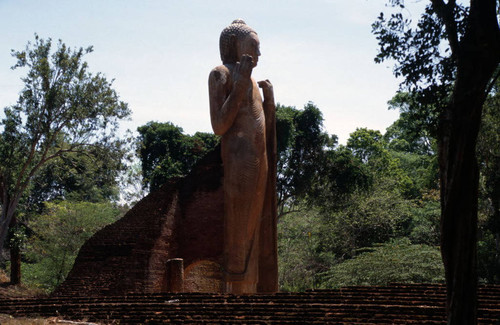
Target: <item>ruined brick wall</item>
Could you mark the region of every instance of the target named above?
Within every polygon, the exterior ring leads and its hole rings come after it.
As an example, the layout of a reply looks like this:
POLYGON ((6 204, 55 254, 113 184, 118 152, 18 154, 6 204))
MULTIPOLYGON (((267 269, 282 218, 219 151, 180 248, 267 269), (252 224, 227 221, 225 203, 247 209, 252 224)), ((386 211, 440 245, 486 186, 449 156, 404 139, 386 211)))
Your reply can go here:
POLYGON ((208 291, 219 290, 220 272, 217 267, 221 264, 223 237, 223 195, 222 182, 223 172, 219 147, 199 162, 190 174, 184 178, 171 179, 158 190, 148 195, 135 205, 123 218, 99 231, 85 243, 79 253, 72 270, 63 284, 55 291, 54 295, 112 295, 130 292, 147 293, 168 291, 166 276, 166 261, 172 258, 183 258, 185 270, 196 270, 188 273, 187 291, 208 291), (194 265, 210 265, 210 267, 194 267, 194 265))

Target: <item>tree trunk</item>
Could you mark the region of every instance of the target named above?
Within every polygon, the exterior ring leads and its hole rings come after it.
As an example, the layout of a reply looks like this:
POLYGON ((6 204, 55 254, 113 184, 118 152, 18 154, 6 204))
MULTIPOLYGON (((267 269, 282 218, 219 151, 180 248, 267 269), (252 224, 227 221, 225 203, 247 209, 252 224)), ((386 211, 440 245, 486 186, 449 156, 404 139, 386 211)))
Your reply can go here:
POLYGON ((0 261, 4 260, 3 254, 4 245, 8 235, 8 231, 11 220, 11 218, 8 218, 8 214, 3 211, 1 212, 4 212, 0 216, 0 261))
POLYGON ((477 324, 477 222, 479 170, 476 158, 476 144, 482 113, 482 107, 486 98, 486 91, 487 85, 496 67, 496 62, 488 61, 474 53, 464 52, 462 58, 467 58, 462 60, 458 67, 457 77, 451 101, 441 122, 439 150, 441 189, 441 249, 445 270, 447 293, 448 324, 477 324))
POLYGON ((21 253, 20 248, 16 245, 14 245, 14 246, 10 248, 10 259, 11 263, 10 272, 10 284, 13 285, 17 285, 21 284, 21 253))
MULTIPOLYGON (((17 285, 21 284, 21 252, 19 244, 15 239, 10 246, 10 259, 11 263, 10 268, 10 285, 17 285)), ((10 224, 10 228, 13 228, 17 226, 17 220, 14 216, 10 224)))
POLYGON ((4 247, 8 234, 9 229, 12 225, 15 211, 16 211, 19 200, 19 196, 15 197, 14 199, 10 199, 5 193, 2 202, 2 208, 0 216, 0 262, 4 259, 2 254, 4 247))
MULTIPOLYGON (((490 217, 490 222, 491 222, 490 226, 493 232, 495 244, 494 269, 496 271, 493 275, 493 281, 496 282, 500 281, 500 184, 494 184, 496 190, 490 195, 490 199, 491 199, 494 211, 493 216, 490 217)), ((496 183, 499 181, 496 179, 496 183)))
POLYGON ((448 324, 477 324, 477 209, 478 169, 474 151, 475 141, 469 138, 469 132, 450 137, 450 142, 459 142, 452 148, 444 148, 440 150, 449 153, 445 155, 446 164, 445 172, 441 171, 441 204, 442 208, 441 221, 441 249, 445 268, 447 296, 448 324))
POLYGON ((439 135, 439 152, 441 195, 441 249, 445 270, 447 294, 447 308, 448 324, 477 324, 477 220, 479 170, 476 158, 476 143, 482 116, 482 108, 486 98, 488 85, 500 60, 500 36, 497 19, 496 0, 470 0, 471 5, 465 33, 457 47, 452 50, 457 64, 457 74, 450 102, 442 117, 439 135))

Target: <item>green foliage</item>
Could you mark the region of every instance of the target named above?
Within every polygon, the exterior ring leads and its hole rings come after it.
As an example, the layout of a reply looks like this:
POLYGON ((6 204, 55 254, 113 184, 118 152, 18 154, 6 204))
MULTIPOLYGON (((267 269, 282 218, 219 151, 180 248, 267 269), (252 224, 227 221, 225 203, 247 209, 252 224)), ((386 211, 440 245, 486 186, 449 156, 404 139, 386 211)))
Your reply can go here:
MULTIPOLYGON (((119 100, 117 93, 112 89, 112 82, 108 82, 105 77, 98 73, 94 75, 88 71, 87 63, 83 61, 83 56, 93 51, 91 47, 87 48, 71 49, 60 40, 53 51, 51 39, 44 40, 35 35, 35 43, 29 43, 24 51, 11 51, 17 62, 12 69, 27 68, 27 73, 23 80, 24 86, 15 105, 5 108, 5 117, 0 123, 3 129, 0 134, 0 203, 2 210, 0 217, 0 252, 3 246, 9 224, 20 202, 25 195, 34 178, 43 179, 41 172, 51 162, 53 167, 62 162, 84 164, 86 169, 92 162, 98 165, 101 173, 110 172, 108 179, 114 176, 112 171, 124 155, 122 148, 125 141, 116 138, 118 122, 131 114, 126 104, 119 100)), ((47 193, 55 190, 49 183, 58 179, 46 173, 44 183, 38 188, 44 188, 44 195, 51 196, 47 193)), ((71 170, 65 174, 69 177, 71 170)), ((34 189, 37 194, 36 185, 34 189)))
POLYGON ((322 288, 333 288, 356 285, 385 285, 393 282, 408 283, 439 283, 444 282, 444 271, 441 260, 439 248, 434 246, 420 245, 411 244, 409 240, 405 239, 401 239, 374 246, 375 247, 364 249, 364 252, 351 259, 337 265, 333 267, 328 271, 323 274, 322 288))
MULTIPOLYGON (((497 211, 500 209, 500 80, 492 90, 492 92, 486 101, 483 110, 483 115, 481 127, 476 148, 478 159, 480 163, 481 179, 481 188, 484 196, 489 198, 493 214, 497 212, 500 218, 500 212, 497 211)), ((497 229, 500 233, 500 228, 497 229)))
POLYGON ((81 246, 97 231, 106 225, 116 221, 122 212, 116 206, 110 203, 100 203, 63 201, 58 203, 47 203, 46 210, 47 212, 30 222, 29 226, 37 234, 28 243, 26 257, 28 262, 22 265, 26 284, 39 287, 48 291, 52 290, 63 281, 70 270, 81 246))
POLYGON ((478 267, 479 281, 484 283, 495 284, 500 283, 500 260, 498 243, 500 243, 500 237, 498 233, 492 233, 492 231, 488 229, 483 229, 481 232, 481 239, 478 243, 478 267))
MULTIPOLYGON (((433 0, 427 5, 424 12, 416 24, 408 17, 404 15, 410 12, 405 10, 404 0, 389 0, 390 5, 395 8, 389 17, 381 13, 376 22, 372 26, 372 31, 379 43, 379 52, 374 60, 378 63, 391 59, 397 61, 394 70, 394 76, 405 78, 401 86, 417 97, 419 105, 414 107, 420 111, 422 116, 431 109, 431 116, 435 116, 434 109, 440 107, 439 102, 443 103, 448 96, 450 89, 455 77, 456 68, 455 59, 446 41, 450 35, 445 29, 444 22, 439 16, 444 10, 443 8, 435 8, 433 0)), ((456 24, 454 30, 458 38, 464 34, 468 11, 462 4, 454 2, 445 8, 450 11, 450 17, 455 17, 456 24)))
POLYGON ((316 287, 315 280, 316 276, 323 267, 317 257, 317 249, 320 239, 320 230, 321 220, 317 211, 311 210, 301 213, 290 213, 282 216, 278 225, 278 252, 279 282, 280 290, 285 291, 303 291, 307 289, 316 287))
POLYGON ((483 110, 483 117, 476 150, 480 167, 480 213, 485 216, 485 221, 480 220, 479 257, 479 274, 482 281, 493 283, 500 283, 500 92, 500 83, 498 81, 485 103, 483 110))
POLYGON ((438 161, 436 155, 419 154, 410 152, 396 151, 390 150, 390 156, 397 161, 397 169, 395 175, 399 176, 401 184, 401 190, 407 198, 415 199, 419 198, 431 189, 438 189, 439 178, 438 161))
POLYGON ((380 131, 363 128, 358 128, 352 133, 347 141, 347 148, 351 150, 354 155, 366 163, 380 157, 385 154, 384 144, 382 141, 382 135, 380 131))
MULTIPOLYGON (((417 132, 419 128, 407 120, 393 125, 390 136, 383 136, 379 131, 361 128, 352 133, 345 146, 324 146, 315 157, 315 164, 307 167, 315 170, 309 172, 308 187, 304 193, 296 192, 295 213, 282 214, 279 225, 280 285, 282 290, 302 290, 322 285, 321 274, 332 268, 336 268, 358 256, 362 250, 374 250, 377 243, 389 243, 393 240, 408 237, 415 244, 427 244, 434 247, 439 241, 439 216, 440 208, 435 189, 437 185, 437 160, 432 149, 426 146, 433 142, 427 138, 427 133, 417 132), (397 147, 397 142, 406 144, 397 147), (413 131, 406 129, 413 127, 413 131)), ((294 174, 287 171, 294 147, 295 131, 294 117, 301 112, 289 107, 279 107, 278 122, 283 126, 281 160, 283 175, 289 176, 294 174)), ((425 268, 415 268, 412 279, 427 277, 425 268)), ((290 183, 284 182, 280 185, 286 188, 290 183)), ((394 255, 406 252, 400 249, 394 255)), ((304 160, 308 156, 298 156, 304 160)), ((415 251, 418 246, 411 246, 415 251)))
POLYGON ((183 176, 187 174, 198 160, 217 145, 219 141, 218 137, 212 134, 198 132, 192 136, 183 134, 183 129, 170 123, 149 122, 145 125, 138 128, 139 135, 138 142, 138 151, 143 173, 143 186, 150 189, 151 191, 156 189, 170 178, 175 177, 183 176))
POLYGON ((364 128, 358 128, 355 132, 351 133, 350 137, 347 141, 347 147, 363 164, 368 169, 372 179, 374 178, 387 177, 391 178, 396 182, 397 190, 401 192, 406 198, 417 198, 429 187, 435 187, 437 184, 437 161, 433 155, 405 151, 404 147, 413 146, 418 139, 415 138, 406 140, 399 137, 400 133, 392 135, 389 140, 378 131, 364 128), (393 143, 406 144, 394 151, 393 143))
POLYGON ((396 151, 401 151, 423 155, 434 155, 435 151, 438 122, 438 111, 435 106, 429 103, 423 104, 419 94, 415 93, 401 92, 400 90, 388 103, 390 109, 397 109, 400 113, 399 117, 392 125, 387 128, 384 138, 389 144, 389 148, 396 151))
POLYGON ((278 176, 277 183, 279 215, 283 214, 286 210, 293 210, 299 201, 304 199, 309 191, 318 185, 321 176, 319 166, 325 166, 325 152, 332 149, 336 142, 336 136, 330 137, 323 129, 323 117, 321 112, 312 102, 305 105, 303 110, 298 110, 293 107, 286 107, 278 104, 276 111, 277 126, 278 168, 278 176))
POLYGON ((367 170, 360 162, 356 160, 351 151, 342 146, 336 148, 338 138, 334 135, 329 135, 323 131, 323 119, 321 111, 312 102, 305 105, 303 110, 298 110, 293 107, 289 107, 278 105, 276 113, 277 119, 278 159, 278 173, 277 184, 279 216, 306 207, 321 206, 325 202, 337 202, 342 201, 344 197, 358 189, 366 188, 372 183, 367 170))
POLYGON ((30 230, 26 227, 26 225, 20 223, 16 223, 16 225, 9 228, 9 231, 7 239, 7 246, 8 248, 19 247, 19 248, 23 247, 26 243, 29 237, 30 230))
POLYGON ((347 141, 347 148, 351 150, 354 156, 358 157, 369 169, 372 174, 372 177, 380 177, 385 176, 392 177, 396 182, 399 191, 406 193, 411 191, 412 181, 401 167, 400 164, 400 160, 391 153, 387 148, 388 144, 383 137, 380 131, 363 128, 357 128, 355 132, 351 133, 349 138, 347 141))
POLYGON ((424 244, 432 246, 438 246, 440 243, 440 215, 441 211, 438 192, 435 190, 429 192, 429 194, 425 195, 415 204, 410 207, 410 212, 412 216, 411 222, 408 231, 408 236, 413 244, 424 244))
POLYGON ((90 147, 87 153, 69 153, 63 156, 58 159, 47 162, 33 178, 29 188, 29 192, 25 197, 20 208, 29 214, 33 214, 42 213, 45 202, 66 199, 76 201, 101 202, 107 200, 118 200, 119 188, 118 180, 121 172, 124 172, 125 165, 121 162, 126 152, 120 149, 103 148, 97 151, 90 147))
POLYGON ((326 159, 322 165, 318 164, 316 167, 320 172, 320 176, 319 180, 315 186, 307 191, 306 200, 309 205, 328 211, 340 209, 347 205, 350 197, 353 193, 369 191, 372 187, 374 179, 369 167, 356 157, 351 150, 341 145, 334 150, 330 150, 325 153, 326 159))
POLYGON ((375 243, 384 242, 396 237, 403 235, 411 218, 409 206, 409 202, 404 199, 398 191, 394 191, 394 182, 387 177, 376 181, 373 191, 353 193, 342 209, 330 211, 324 211, 322 215, 321 238, 319 249, 328 260, 341 260, 353 257, 358 248, 370 246, 375 243))

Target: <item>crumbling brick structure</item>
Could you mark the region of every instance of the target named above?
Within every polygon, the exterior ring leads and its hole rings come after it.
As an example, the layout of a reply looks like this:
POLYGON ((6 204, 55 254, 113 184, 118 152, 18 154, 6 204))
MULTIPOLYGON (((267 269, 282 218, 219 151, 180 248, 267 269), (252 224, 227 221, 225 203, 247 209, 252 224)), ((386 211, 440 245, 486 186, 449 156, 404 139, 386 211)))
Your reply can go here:
POLYGON ((170 292, 167 268, 167 260, 181 257, 184 261, 184 291, 221 292, 221 265, 223 242, 223 218, 224 214, 222 181, 223 173, 219 147, 199 162, 187 177, 171 179, 158 190, 149 194, 134 206, 123 218, 99 231, 83 245, 79 253, 72 270, 63 284, 55 291, 55 295, 118 295, 130 292, 145 293, 170 292))

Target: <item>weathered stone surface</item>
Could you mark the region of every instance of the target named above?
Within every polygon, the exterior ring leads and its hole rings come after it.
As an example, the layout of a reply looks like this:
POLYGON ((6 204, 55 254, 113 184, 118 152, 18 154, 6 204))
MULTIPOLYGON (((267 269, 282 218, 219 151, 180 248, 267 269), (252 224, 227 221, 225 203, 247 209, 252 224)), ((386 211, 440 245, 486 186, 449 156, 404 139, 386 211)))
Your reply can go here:
POLYGON ((256 82, 251 76, 260 56, 260 43, 256 32, 243 21, 238 19, 223 30, 220 36, 220 51, 222 63, 211 71, 209 77, 209 93, 211 122, 214 133, 221 136, 221 150, 224 169, 224 242, 223 256, 224 292, 236 294, 277 291, 277 267, 276 234, 277 213, 276 206, 276 143, 274 94, 272 84, 267 80, 256 82), (262 87, 263 97, 258 89, 262 87))
POLYGON ((171 292, 177 293, 180 292, 184 292, 184 270, 183 259, 179 258, 174 258, 167 261, 167 289, 171 292))
MULTIPOLYGON (((389 286, 377 287, 351 287, 334 290, 318 290, 296 293, 280 293, 236 296, 228 294, 190 293, 137 294, 111 297, 68 297, 0 299, 0 314, 8 314, 16 317, 31 315, 39 317, 51 317, 58 316, 74 320, 83 320, 108 324, 164 324, 168 323, 183 324, 347 324, 447 324, 445 306, 446 289, 443 285, 421 284, 394 284, 389 286)), ((497 324, 500 317, 500 286, 489 285, 479 287, 479 299, 478 324, 497 324)))
POLYGON ((192 264, 184 270, 185 277, 184 281, 186 292, 204 292, 209 293, 218 292, 222 292, 223 287, 221 266, 219 263, 209 260, 201 260, 192 264))
MULTIPOLYGON (((183 258, 185 269, 190 270, 190 265, 206 259, 215 265, 220 265, 222 261, 223 233, 223 192, 222 187, 223 175, 219 146, 196 165, 190 174, 184 178, 172 179, 155 192, 151 193, 139 202, 122 218, 113 224, 102 229, 86 242, 80 251, 74 265, 65 282, 56 290, 55 294, 74 295, 84 296, 89 295, 113 295, 131 292, 142 293, 168 292, 167 261, 173 258, 183 258)), ((209 291, 219 287, 220 283, 216 285, 203 278, 220 278, 222 273, 214 274, 216 267, 208 269, 199 269, 194 273, 188 273, 190 282, 185 290, 209 291)))

